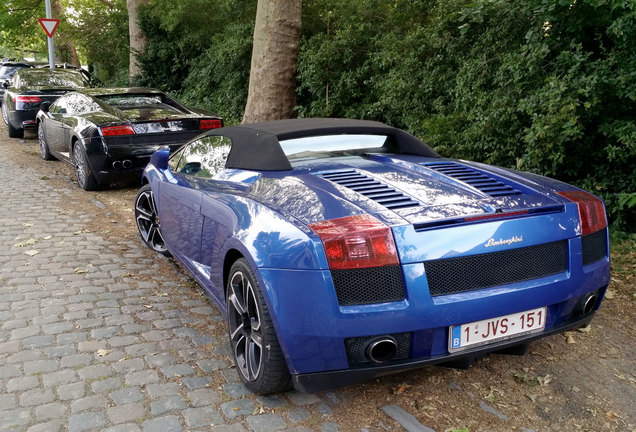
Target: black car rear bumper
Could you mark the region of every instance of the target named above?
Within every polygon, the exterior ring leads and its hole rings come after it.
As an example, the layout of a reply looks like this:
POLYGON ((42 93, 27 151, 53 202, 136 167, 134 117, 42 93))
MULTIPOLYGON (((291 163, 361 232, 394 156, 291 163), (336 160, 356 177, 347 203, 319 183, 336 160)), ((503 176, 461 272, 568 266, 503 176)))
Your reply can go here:
POLYGON ((418 360, 407 360, 384 365, 372 365, 342 370, 301 374, 293 374, 292 378, 295 389, 308 393, 315 393, 356 384, 380 377, 419 368, 424 366, 445 363, 453 363, 459 361, 465 361, 469 362, 480 358, 489 353, 505 350, 516 345, 526 344, 533 340, 556 334, 587 325, 592 319, 594 312, 591 313, 582 318, 570 320, 563 324, 548 331, 512 341, 508 340, 497 344, 489 345, 484 348, 418 360))
POLYGON ((25 129, 36 128, 36 123, 35 121, 38 110, 7 110, 7 114, 8 120, 12 127, 16 129, 20 129, 27 128, 25 129))

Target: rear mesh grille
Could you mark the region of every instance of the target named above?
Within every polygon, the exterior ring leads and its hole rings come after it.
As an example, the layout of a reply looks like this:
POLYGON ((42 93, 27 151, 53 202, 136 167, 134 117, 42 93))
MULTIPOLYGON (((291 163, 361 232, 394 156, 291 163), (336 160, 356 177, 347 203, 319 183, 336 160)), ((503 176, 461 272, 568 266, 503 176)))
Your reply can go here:
POLYGON ((600 260, 604 258, 608 255, 607 244, 606 238, 608 230, 604 229, 582 237, 582 244, 583 266, 600 260))
POLYGON ((431 295, 437 296, 476 290, 524 281, 561 273, 567 270, 568 254, 568 244, 567 240, 492 253, 424 262, 425 269, 431 295))
POLYGON ((506 184, 501 181, 496 179, 489 175, 470 167, 453 162, 429 162, 422 165, 467 184, 493 197, 502 196, 517 195, 522 193, 510 185, 506 184))
MULTIPOLYGON (((367 336, 365 337, 345 338, 345 347, 349 365, 368 363, 372 362, 365 354, 367 346, 371 341, 382 336, 367 336)), ((409 358, 410 353, 411 333, 408 332, 404 333, 390 334, 389 336, 393 337, 397 343, 398 346, 396 354, 392 360, 401 360, 409 358)))
POLYGON ((331 273, 338 299, 339 304, 343 306, 392 302, 404 300, 405 296, 405 288, 402 273, 400 265, 394 266, 374 267, 357 269, 337 270, 332 270, 331 273))
POLYGON ((354 170, 343 170, 341 171, 318 174, 318 176, 353 190, 382 205, 389 209, 393 209, 420 206, 419 202, 413 199, 401 192, 389 186, 378 180, 360 173, 354 170))

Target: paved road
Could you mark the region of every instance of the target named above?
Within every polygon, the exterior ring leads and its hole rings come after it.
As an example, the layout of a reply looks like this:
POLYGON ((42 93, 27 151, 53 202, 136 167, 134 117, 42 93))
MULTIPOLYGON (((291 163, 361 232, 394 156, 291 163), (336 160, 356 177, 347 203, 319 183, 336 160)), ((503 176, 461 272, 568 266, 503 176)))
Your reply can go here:
POLYGON ((0 227, 0 431, 43 432, 97 430, 111 432, 157 431, 204 431, 224 432, 290 430, 340 431, 347 428, 334 422, 331 407, 339 403, 336 394, 307 395, 295 392, 269 397, 256 397, 247 391, 232 368, 224 336, 225 325, 219 313, 186 277, 170 267, 168 260, 157 256, 142 246, 139 240, 95 232, 90 229, 93 216, 72 209, 72 200, 88 199, 86 193, 70 188, 55 188, 33 169, 20 167, 7 158, 8 145, 0 147, 0 227))

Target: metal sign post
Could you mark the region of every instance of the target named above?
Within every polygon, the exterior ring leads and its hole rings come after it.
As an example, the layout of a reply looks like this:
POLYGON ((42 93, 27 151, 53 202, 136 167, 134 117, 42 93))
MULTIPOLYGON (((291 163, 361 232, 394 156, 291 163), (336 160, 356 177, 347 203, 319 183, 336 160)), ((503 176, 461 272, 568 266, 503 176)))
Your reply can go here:
MULTIPOLYGON (((47 34, 49 64, 51 72, 53 72, 55 67, 54 48, 53 36, 48 36, 47 34)), ((46 18, 51 19, 52 18, 51 7, 51 0, 45 0, 46 18)))

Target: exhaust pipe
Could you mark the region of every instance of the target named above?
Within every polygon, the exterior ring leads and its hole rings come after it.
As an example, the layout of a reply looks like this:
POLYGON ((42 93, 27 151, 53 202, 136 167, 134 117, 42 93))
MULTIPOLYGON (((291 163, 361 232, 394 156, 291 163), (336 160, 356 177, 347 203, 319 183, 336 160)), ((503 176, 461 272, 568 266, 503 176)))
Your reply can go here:
POLYGON ((586 297, 582 299, 580 303, 579 310, 583 315, 586 315, 592 311, 595 306, 597 302, 597 297, 595 294, 591 294, 586 297))
POLYGON ((384 363, 393 359, 397 353, 398 346, 396 341, 393 337, 385 336, 384 337, 380 337, 369 342, 365 351, 366 356, 374 363, 384 363))
POLYGON ((116 170, 120 170, 122 167, 122 163, 119 161, 115 161, 112 163, 112 167, 116 170))
POLYGON ((129 160, 125 160, 122 162, 123 168, 127 169, 132 167, 132 162, 129 160))

